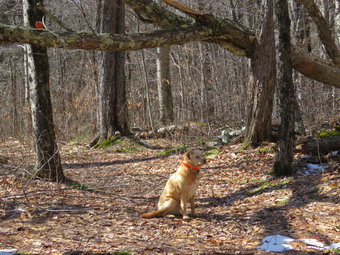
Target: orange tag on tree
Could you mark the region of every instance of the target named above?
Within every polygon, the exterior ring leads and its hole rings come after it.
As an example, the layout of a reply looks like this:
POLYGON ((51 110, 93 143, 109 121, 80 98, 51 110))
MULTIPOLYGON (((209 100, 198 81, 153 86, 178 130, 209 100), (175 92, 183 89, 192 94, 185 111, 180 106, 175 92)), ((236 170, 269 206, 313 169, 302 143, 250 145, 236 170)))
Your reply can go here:
POLYGON ((38 29, 44 29, 44 26, 42 22, 41 21, 37 21, 36 23, 35 21, 35 27, 38 29))

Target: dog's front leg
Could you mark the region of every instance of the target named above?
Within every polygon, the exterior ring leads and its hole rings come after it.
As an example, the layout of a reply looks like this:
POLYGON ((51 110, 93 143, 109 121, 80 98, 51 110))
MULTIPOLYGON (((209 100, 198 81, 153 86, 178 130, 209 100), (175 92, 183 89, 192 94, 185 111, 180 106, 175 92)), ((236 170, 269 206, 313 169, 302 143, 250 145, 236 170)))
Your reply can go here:
POLYGON ((191 212, 192 216, 195 216, 196 215, 195 210, 195 196, 192 196, 191 200, 190 198, 191 212))
POLYGON ((188 219, 189 217, 187 215, 187 202, 186 198, 182 195, 181 194, 180 201, 181 211, 183 218, 184 219, 188 219))

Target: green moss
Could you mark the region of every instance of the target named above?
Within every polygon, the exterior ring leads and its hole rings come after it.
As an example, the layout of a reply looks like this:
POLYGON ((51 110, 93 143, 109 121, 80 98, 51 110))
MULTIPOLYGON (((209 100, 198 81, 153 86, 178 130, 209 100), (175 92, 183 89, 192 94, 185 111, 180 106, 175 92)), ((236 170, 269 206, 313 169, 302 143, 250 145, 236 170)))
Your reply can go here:
POLYGON ((104 148, 114 144, 116 142, 117 138, 113 138, 105 140, 104 140, 101 145, 102 148, 104 148))
POLYGON ((178 146, 173 148, 167 148, 165 149, 161 152, 160 153, 161 156, 167 156, 178 153, 183 153, 187 151, 188 149, 187 145, 183 144, 182 144, 178 146))
POLYGON ((213 158, 221 153, 220 152, 217 148, 215 148, 210 150, 209 150, 206 155, 206 158, 213 158))
POLYGON ((93 147, 97 149, 99 148, 99 149, 108 147, 113 145, 117 143, 119 143, 120 139, 117 137, 113 137, 109 139, 107 139, 99 140, 93 147))
POLYGON ((65 183, 70 186, 74 189, 85 191, 94 192, 96 192, 96 190, 92 188, 90 188, 90 187, 75 180, 71 179, 67 177, 65 179, 65 183))
POLYGON ((289 199, 283 199, 276 202, 276 204, 280 206, 284 206, 288 204, 289 203, 289 199))
POLYGON ((274 153, 276 151, 275 146, 269 145, 271 146, 260 147, 258 150, 259 153, 262 154, 274 153))
POLYGON ((251 144, 251 140, 245 140, 243 144, 243 145, 240 150, 244 150, 248 149, 248 148, 251 144))
POLYGON ((132 254, 131 251, 115 251, 114 254, 121 255, 128 255, 132 254))
POLYGON ((324 138, 329 137, 340 136, 340 131, 333 130, 335 131, 325 131, 316 135, 317 138, 324 138))
POLYGON ((274 190, 278 190, 286 188, 283 186, 289 183, 294 179, 292 178, 286 178, 278 181, 259 180, 252 180, 251 182, 263 183, 262 184, 262 185, 258 187, 247 192, 249 194, 254 194, 266 192, 265 191, 269 188, 274 190))

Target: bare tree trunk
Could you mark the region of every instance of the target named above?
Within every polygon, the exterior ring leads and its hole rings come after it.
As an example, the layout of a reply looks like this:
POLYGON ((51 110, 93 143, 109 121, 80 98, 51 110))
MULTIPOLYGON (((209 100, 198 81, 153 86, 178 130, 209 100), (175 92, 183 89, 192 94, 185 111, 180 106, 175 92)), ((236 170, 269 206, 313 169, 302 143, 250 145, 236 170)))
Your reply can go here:
MULTIPOLYGON (((306 14, 304 10, 303 5, 297 0, 292 1, 292 5, 293 13, 292 11, 293 29, 292 40, 294 40, 297 46, 304 48, 309 51, 311 50, 310 29, 307 21, 306 14)), ((296 87, 296 96, 295 127, 297 132, 301 135, 305 135, 305 127, 301 110, 300 110, 302 98, 301 88, 302 80, 302 75, 297 72, 293 72, 294 76, 293 75, 296 87)))
MULTIPOLYGON (((27 45, 28 63, 28 75, 32 121, 36 158, 36 163, 35 167, 37 171, 37 175, 43 178, 53 181, 62 181, 65 179, 62 166, 59 152, 55 138, 50 92, 49 77, 49 65, 47 52, 47 48, 39 46, 27 45)), ((37 4, 43 4, 43 0, 23 0, 24 19, 25 25, 33 27, 36 21, 40 21, 44 14, 36 8, 37 4)))
POLYGON ((278 88, 279 98, 280 120, 281 121, 278 136, 278 150, 275 163, 274 164, 274 171, 277 176, 286 175, 290 175, 292 172, 293 152, 294 146, 294 137, 295 103, 295 92, 292 77, 291 45, 290 26, 290 22, 287 0, 277 0, 275 6, 275 12, 277 17, 279 34, 278 45, 278 52, 279 56, 278 65, 278 88))
POLYGON ((157 79, 158 91, 159 103, 160 117, 160 121, 162 125, 167 125, 174 121, 173 100, 171 90, 170 67, 169 55, 170 53, 170 46, 164 46, 166 47, 157 48, 157 79))
POLYGON ((12 54, 10 57, 9 55, 10 74, 10 89, 12 105, 12 116, 13 133, 15 136, 19 134, 20 132, 20 128, 18 118, 19 118, 17 105, 18 107, 17 98, 17 91, 16 72, 16 68, 14 64, 14 60, 12 54))
POLYGON ((209 48, 207 43, 203 42, 198 44, 199 52, 199 58, 202 71, 200 75, 202 102, 203 107, 201 115, 202 115, 201 122, 208 122, 209 124, 213 121, 215 110, 214 90, 213 86, 212 77, 212 62, 211 57, 209 54, 209 48))
MULTIPOLYGON (((334 19, 335 35, 336 35, 340 33, 340 1, 335 0, 335 12, 334 19)), ((335 39, 338 47, 340 47, 340 38, 339 36, 335 36, 335 39)))
POLYGON ((144 107, 145 105, 145 113, 148 113, 145 115, 148 115, 149 119, 149 121, 152 131, 155 132, 155 127, 152 114, 151 106, 151 102, 149 85, 148 81, 149 81, 147 70, 145 62, 145 57, 144 50, 141 51, 142 55, 142 66, 144 73, 144 82, 145 102, 144 107))
POLYGON ((266 12, 265 21, 260 39, 260 44, 256 46, 254 53, 251 59, 252 62, 253 78, 251 89, 251 94, 249 112, 247 123, 247 131, 245 145, 250 144, 257 147, 261 142, 271 140, 271 119, 273 108, 273 101, 275 89, 276 78, 275 42, 273 16, 273 0, 268 0, 266 12))
MULTIPOLYGON (((102 51, 99 53, 98 90, 98 139, 109 139, 117 130, 123 135, 129 135, 126 94, 125 81, 125 52, 109 51, 102 51)), ((102 11, 100 19, 100 32, 103 33, 116 33, 114 34, 124 33, 125 15, 125 10, 123 1, 121 0, 116 1, 112 0, 101 0, 101 7, 97 6, 97 9, 102 11)), ((92 144, 93 146, 98 142, 95 140, 92 144)))

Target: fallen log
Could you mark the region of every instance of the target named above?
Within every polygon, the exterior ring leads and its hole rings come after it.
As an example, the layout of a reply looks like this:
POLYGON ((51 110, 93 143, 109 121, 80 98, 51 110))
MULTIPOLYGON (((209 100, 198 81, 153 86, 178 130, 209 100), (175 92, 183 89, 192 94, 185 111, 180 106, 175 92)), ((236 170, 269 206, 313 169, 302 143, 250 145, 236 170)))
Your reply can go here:
POLYGON ((295 147, 296 151, 315 156, 318 155, 323 155, 328 153, 332 151, 336 151, 340 150, 340 136, 332 136, 334 137, 316 138, 311 138, 311 137, 303 139, 298 140, 295 147))

